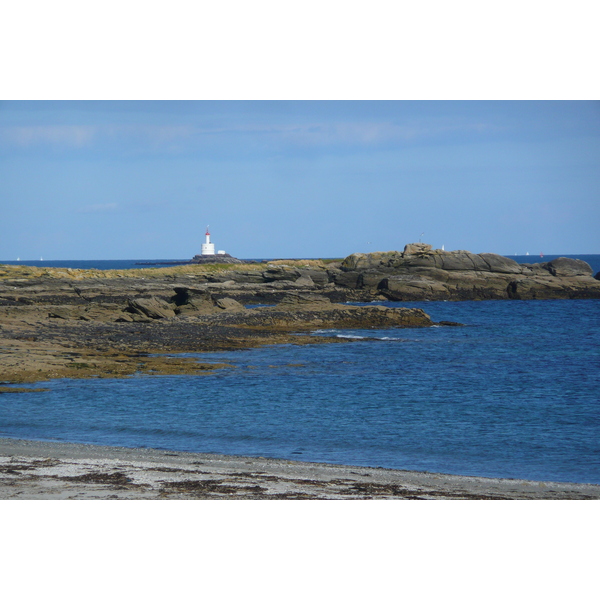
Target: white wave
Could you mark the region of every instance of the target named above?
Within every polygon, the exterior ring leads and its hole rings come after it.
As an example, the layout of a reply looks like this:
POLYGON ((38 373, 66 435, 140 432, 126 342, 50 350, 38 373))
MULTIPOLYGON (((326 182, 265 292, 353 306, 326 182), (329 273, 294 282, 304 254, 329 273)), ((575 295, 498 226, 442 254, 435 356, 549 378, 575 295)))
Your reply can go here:
POLYGON ((358 339, 368 339, 364 336, 362 336, 350 334, 338 334, 335 336, 339 338, 358 339))

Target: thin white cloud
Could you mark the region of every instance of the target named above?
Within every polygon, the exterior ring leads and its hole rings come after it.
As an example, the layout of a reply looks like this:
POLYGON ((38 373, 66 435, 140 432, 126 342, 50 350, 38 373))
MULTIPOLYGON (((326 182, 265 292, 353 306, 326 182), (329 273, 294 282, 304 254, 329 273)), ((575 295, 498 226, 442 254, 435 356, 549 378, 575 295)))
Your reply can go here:
POLYGON ((106 203, 104 204, 95 204, 84 206, 78 209, 77 212, 82 213, 86 213, 107 212, 116 210, 118 207, 118 203, 106 203))
POLYGON ((374 145, 397 141, 407 142, 423 138, 429 138, 448 134, 473 132, 478 133, 488 132, 497 128, 490 124, 462 119, 408 121, 404 123, 382 122, 320 122, 297 124, 250 124, 227 126, 203 127, 192 125, 167 126, 138 124, 132 125, 115 125, 106 127, 103 132, 114 138, 136 138, 149 144, 154 148, 169 148, 176 144, 201 143, 203 139, 230 136, 256 136, 286 143, 304 145, 325 146, 342 144, 359 145, 374 145))
POLYGON ((96 128, 92 126, 56 125, 47 125, 43 126, 18 126, 6 127, 2 129, 2 137, 8 142, 21 147, 29 147, 42 144, 59 146, 82 147, 90 144, 96 133, 96 128))
POLYGON ((153 151, 184 151, 200 144, 221 139, 225 142, 239 136, 246 138, 255 137, 269 143, 308 147, 359 146, 371 147, 383 144, 402 143, 463 133, 483 134, 499 128, 491 124, 465 119, 424 119, 401 122, 377 121, 353 121, 273 124, 258 123, 205 127, 191 124, 183 125, 119 124, 91 126, 67 125, 28 126, 11 126, 0 129, 0 140, 6 145, 24 148, 39 146, 51 146, 55 148, 81 148, 103 143, 140 145, 153 151))
POLYGON ((290 142, 305 145, 327 145, 342 144, 370 146, 393 142, 407 142, 449 134, 474 132, 481 133, 492 130, 492 126, 479 122, 471 122, 462 120, 450 121, 431 121, 423 120, 399 124, 388 122, 356 122, 325 124, 315 124, 293 128, 281 129, 281 135, 290 142))
POLYGON ((185 139, 190 137, 194 134, 195 128, 191 126, 183 125, 154 125, 136 124, 134 125, 110 125, 104 128, 103 132, 113 137, 136 137, 155 144, 169 143, 185 139))

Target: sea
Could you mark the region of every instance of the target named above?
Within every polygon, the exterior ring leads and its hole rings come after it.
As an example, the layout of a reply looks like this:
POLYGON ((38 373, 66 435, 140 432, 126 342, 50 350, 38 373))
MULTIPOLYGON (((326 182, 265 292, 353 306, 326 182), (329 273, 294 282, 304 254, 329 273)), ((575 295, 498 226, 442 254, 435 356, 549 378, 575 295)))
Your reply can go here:
MULTIPOLYGON (((312 336, 335 338, 342 343, 303 345, 286 344, 252 349, 194 355, 199 361, 226 364, 226 368, 195 376, 135 376, 127 379, 57 380, 31 385, 49 390, 41 393, 0 394, 0 437, 262 457, 490 477, 600 484, 600 395, 597 376, 600 365, 600 300, 375 302, 382 305, 423 308, 434 321, 456 321, 465 326, 409 329, 318 330, 312 336)), ((577 256, 595 269, 600 271, 600 255, 577 256)), ((555 258, 522 256, 518 262, 539 262, 555 258)), ((92 261, 59 261, 73 268, 92 261)))

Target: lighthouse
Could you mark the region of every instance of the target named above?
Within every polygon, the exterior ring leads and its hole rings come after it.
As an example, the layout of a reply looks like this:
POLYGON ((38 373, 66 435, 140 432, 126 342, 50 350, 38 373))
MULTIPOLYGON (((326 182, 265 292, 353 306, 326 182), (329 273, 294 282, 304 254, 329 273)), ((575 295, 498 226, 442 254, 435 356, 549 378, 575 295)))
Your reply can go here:
POLYGON ((205 234, 205 241, 201 246, 201 253, 194 256, 190 262, 196 264, 224 263, 241 264, 243 261, 239 259, 235 258, 228 254, 223 250, 215 251, 215 245, 211 243, 209 227, 207 226, 205 234))
POLYGON ((215 246, 210 241, 210 233, 207 225, 205 236, 205 243, 202 244, 201 249, 201 256, 215 255, 215 246))

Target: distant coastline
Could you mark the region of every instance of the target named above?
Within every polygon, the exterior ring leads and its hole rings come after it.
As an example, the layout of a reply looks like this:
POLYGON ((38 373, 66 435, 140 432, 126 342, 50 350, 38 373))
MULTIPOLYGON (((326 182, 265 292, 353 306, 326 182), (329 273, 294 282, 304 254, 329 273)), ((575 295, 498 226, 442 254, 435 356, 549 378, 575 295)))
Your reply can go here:
MULTIPOLYGON (((111 260, 19 260, 0 260, 0 264, 30 266, 52 268, 93 269, 104 270, 138 269, 174 266, 192 264, 191 259, 158 259, 133 259, 111 260)), ((541 257, 537 255, 503 255, 521 264, 532 264, 550 261, 562 256, 582 260, 590 264, 595 273, 600 272, 600 254, 568 254, 552 255, 548 254, 541 257)), ((256 258, 240 259, 245 263, 265 263, 277 260, 315 260, 304 257, 292 259, 288 257, 277 257, 275 258, 256 258)), ((343 260, 339 257, 330 257, 322 260, 343 260)))

